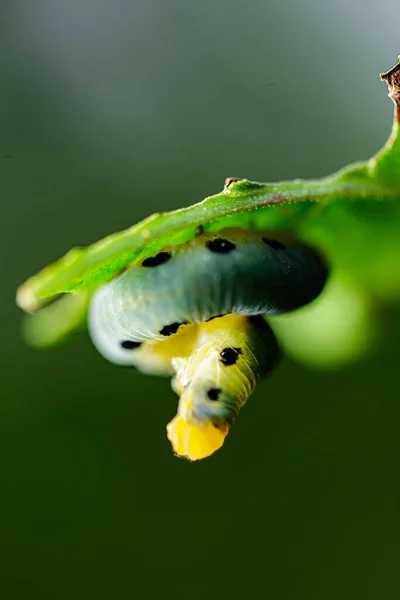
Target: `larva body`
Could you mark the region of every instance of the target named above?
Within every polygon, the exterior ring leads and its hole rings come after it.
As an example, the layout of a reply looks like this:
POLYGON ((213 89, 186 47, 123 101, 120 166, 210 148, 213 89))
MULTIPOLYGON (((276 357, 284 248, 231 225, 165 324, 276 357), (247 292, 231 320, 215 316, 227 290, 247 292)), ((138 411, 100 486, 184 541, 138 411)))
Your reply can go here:
MULTIPOLYGON (((200 323, 215 317, 231 313, 248 315, 273 314, 293 310, 313 300, 323 288, 327 275, 326 267, 319 256, 309 247, 298 244, 287 247, 260 234, 243 230, 232 229, 214 233, 203 233, 188 243, 162 252, 131 267, 97 291, 92 299, 89 316, 89 328, 91 332, 100 327, 123 340, 142 342, 146 340, 161 340, 176 333, 182 324, 200 323)), ((96 333, 93 337, 96 344, 96 333)))
POLYGON ((287 246, 260 233, 236 229, 212 233, 201 233, 188 243, 172 248, 165 248, 156 255, 132 266, 94 293, 89 309, 88 326, 93 343, 108 360, 117 364, 134 366, 143 372, 161 375, 174 375, 171 386, 180 396, 177 416, 167 426, 168 435, 176 454, 195 460, 207 457, 221 446, 237 414, 254 390, 257 382, 276 366, 280 353, 274 334, 261 315, 290 311, 311 301, 321 292, 327 277, 326 266, 317 253, 307 246, 296 244, 287 246))
POLYGON ((238 413, 253 392, 258 381, 274 369, 280 357, 280 352, 273 332, 261 316, 253 317, 230 314, 199 326, 195 345, 189 357, 173 359, 172 363, 177 372, 172 386, 180 396, 177 415, 167 426, 168 436, 176 453, 191 460, 197 460, 210 455, 222 446, 226 436, 238 413))

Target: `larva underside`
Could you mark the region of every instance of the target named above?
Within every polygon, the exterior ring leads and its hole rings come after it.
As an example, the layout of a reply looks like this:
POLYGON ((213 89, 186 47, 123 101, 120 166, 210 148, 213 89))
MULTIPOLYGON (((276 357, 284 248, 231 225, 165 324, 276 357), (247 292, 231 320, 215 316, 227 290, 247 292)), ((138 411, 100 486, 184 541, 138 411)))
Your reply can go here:
POLYGON ((286 312, 308 303, 317 296, 324 286, 327 276, 326 266, 318 254, 310 248, 296 243, 288 245, 259 233, 236 229, 214 233, 201 233, 188 243, 172 248, 167 248, 128 269, 94 293, 89 309, 89 332, 95 345, 106 358, 118 364, 133 365, 143 372, 173 376, 173 388, 180 396, 177 417, 167 426, 168 436, 176 453, 192 460, 207 457, 221 446, 237 414, 252 393, 258 380, 272 371, 280 354, 273 332, 260 315, 286 312))

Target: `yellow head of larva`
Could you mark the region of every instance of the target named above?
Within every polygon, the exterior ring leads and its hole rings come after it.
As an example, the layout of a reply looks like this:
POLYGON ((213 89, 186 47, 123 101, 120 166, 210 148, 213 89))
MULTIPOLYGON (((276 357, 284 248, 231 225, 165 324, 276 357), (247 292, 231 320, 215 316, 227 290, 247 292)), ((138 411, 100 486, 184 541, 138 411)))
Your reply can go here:
POLYGON ((221 448, 228 433, 229 429, 228 424, 217 428, 211 421, 200 421, 196 423, 178 414, 167 426, 167 435, 172 445, 174 452, 179 456, 184 457, 191 461, 199 460, 208 457, 221 448))

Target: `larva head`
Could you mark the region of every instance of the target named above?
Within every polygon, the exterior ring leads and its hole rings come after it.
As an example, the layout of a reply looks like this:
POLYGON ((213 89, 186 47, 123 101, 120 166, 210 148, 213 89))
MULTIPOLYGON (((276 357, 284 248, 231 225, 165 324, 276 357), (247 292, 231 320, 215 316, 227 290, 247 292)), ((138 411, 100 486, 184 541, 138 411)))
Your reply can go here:
POLYGON ((237 414, 253 391, 258 379, 268 373, 275 365, 279 356, 279 350, 275 339, 270 329, 261 317, 254 318, 235 315, 228 315, 200 325, 201 331, 197 346, 189 359, 174 359, 173 365, 177 373, 173 383, 174 388, 180 395, 178 414, 167 426, 168 437, 176 453, 191 460, 202 459, 212 454, 222 446, 226 436, 237 414))

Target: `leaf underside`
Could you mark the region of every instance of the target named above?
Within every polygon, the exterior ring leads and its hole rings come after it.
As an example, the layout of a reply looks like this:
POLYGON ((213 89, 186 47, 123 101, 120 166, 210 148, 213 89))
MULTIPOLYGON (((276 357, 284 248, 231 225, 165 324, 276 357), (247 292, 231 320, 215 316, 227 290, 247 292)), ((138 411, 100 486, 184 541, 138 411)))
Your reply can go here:
POLYGON ((352 281, 365 294, 381 300, 400 298, 400 140, 399 129, 400 101, 399 64, 380 76, 388 82, 389 94, 395 105, 395 117, 392 133, 385 147, 368 161, 351 165, 328 177, 316 180, 298 180, 268 184, 239 180, 228 180, 222 192, 189 207, 170 212, 155 214, 128 229, 111 235, 88 247, 76 248, 29 279, 17 291, 17 304, 27 312, 41 311, 32 317, 28 329, 39 339, 45 323, 56 322, 59 317, 53 305, 45 306, 60 294, 64 294, 59 314, 68 314, 69 326, 63 318, 62 335, 49 334, 47 342, 38 345, 50 345, 70 330, 78 328, 86 313, 88 299, 95 288, 113 277, 126 267, 155 254, 163 248, 186 242, 195 236, 200 227, 207 231, 218 231, 226 227, 236 226, 261 230, 290 232, 300 239, 317 247, 325 254, 333 269, 352 281), (44 316, 51 309, 55 318, 44 316), (81 300, 76 301, 76 293, 83 293, 81 300))

